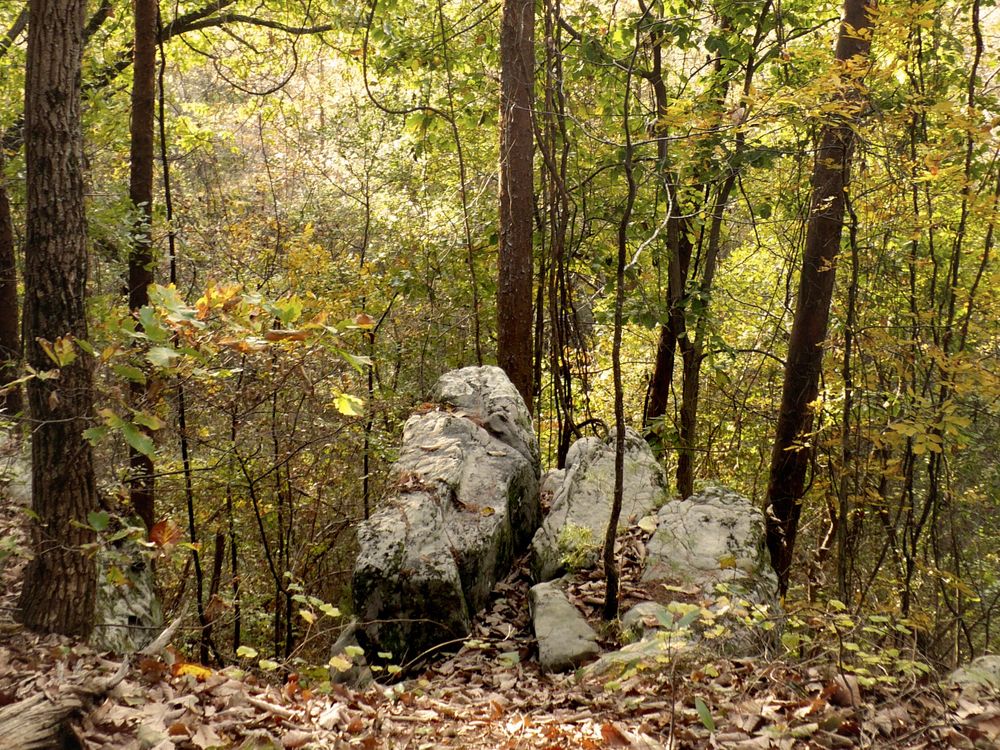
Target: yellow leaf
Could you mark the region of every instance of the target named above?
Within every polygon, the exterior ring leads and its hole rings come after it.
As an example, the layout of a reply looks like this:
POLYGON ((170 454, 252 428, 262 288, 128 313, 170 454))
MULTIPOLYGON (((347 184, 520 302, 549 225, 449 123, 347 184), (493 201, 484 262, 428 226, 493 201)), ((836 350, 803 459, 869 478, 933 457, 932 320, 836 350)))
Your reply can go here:
POLYGON ((198 664, 190 663, 180 663, 174 665, 173 672, 174 676, 182 676, 189 675, 194 676, 197 680, 202 681, 208 678, 212 673, 211 669, 198 664))
POLYGON ((342 655, 338 655, 333 657, 328 661, 328 665, 340 672, 345 672, 349 670, 353 667, 353 663, 348 659, 342 655))

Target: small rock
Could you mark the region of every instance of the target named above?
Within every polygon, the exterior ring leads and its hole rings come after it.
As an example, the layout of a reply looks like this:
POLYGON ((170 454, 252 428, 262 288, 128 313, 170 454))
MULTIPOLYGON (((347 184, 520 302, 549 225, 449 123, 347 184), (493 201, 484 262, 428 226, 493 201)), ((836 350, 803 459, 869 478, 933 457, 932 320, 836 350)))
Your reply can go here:
POLYGON ((557 672, 575 668, 597 655, 600 651, 597 641, 597 635, 580 612, 568 599, 562 589, 560 580, 534 585, 529 592, 529 605, 531 609, 534 630, 538 644, 539 662, 544 671, 557 672))

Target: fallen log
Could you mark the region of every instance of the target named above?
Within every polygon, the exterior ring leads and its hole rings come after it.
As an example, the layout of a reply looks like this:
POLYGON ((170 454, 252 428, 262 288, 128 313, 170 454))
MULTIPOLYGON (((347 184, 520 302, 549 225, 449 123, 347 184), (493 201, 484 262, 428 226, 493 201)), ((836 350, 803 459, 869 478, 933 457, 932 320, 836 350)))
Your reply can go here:
POLYGON ((43 691, 22 700, 0 708, 0 750, 77 750, 83 746, 69 723, 101 699, 125 677, 130 663, 126 659, 111 678, 96 681, 88 685, 67 687, 54 697, 43 691))

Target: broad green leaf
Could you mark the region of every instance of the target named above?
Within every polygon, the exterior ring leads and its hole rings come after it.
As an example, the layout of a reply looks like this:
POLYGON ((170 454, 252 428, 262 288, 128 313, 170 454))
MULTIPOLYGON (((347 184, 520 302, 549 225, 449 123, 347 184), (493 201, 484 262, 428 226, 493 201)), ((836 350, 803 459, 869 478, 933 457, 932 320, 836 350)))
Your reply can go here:
POLYGON ((95 445, 104 439, 110 431, 108 427, 92 427, 94 428, 89 428, 83 432, 83 437, 93 445, 95 445))
POLYGON ((258 663, 259 668, 265 671, 272 671, 276 670, 280 665, 275 661, 267 659, 261 659, 258 663))
POLYGON ((142 383, 146 383, 146 374, 140 369, 131 365, 117 364, 112 367, 113 372, 119 376, 133 382, 142 383))
POLYGON ((167 368, 172 367, 180 355, 170 347, 158 346, 150 349, 146 354, 146 359, 153 365, 160 368, 167 368))
POLYGON ((152 430, 159 430, 166 426, 166 422, 158 416, 142 412, 136 411, 133 417, 135 423, 146 427, 152 430))
POLYGON ((700 697, 695 697, 695 706, 702 724, 711 732, 714 732, 716 727, 714 720, 708 707, 700 697))
POLYGON ((257 650, 249 646, 244 645, 237 648, 236 655, 241 658, 246 658, 251 659, 256 658, 258 654, 257 650))
POLYGON ((154 458, 154 445, 152 439, 140 430, 135 424, 127 422, 122 422, 121 429, 127 443, 136 450, 150 458, 154 458))
POLYGON ((340 617, 341 613, 340 610, 334 606, 328 603, 321 603, 319 606, 320 611, 324 614, 332 618, 340 617))
POLYGON ((95 530, 99 532, 106 530, 109 526, 110 518, 109 514, 104 511, 90 511, 87 515, 88 524, 95 530))
POLYGON ((344 652, 350 657, 355 658, 363 656, 364 652, 363 648, 357 646, 349 645, 345 647, 344 652))

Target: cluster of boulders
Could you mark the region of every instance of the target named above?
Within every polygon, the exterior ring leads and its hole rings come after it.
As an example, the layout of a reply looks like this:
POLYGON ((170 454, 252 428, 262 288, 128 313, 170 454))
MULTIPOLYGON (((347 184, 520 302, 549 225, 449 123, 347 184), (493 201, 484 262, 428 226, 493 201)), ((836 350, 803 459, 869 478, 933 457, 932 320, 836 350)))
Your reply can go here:
MULTIPOLYGON (((777 601, 777 581, 764 548, 764 515, 745 498, 727 489, 710 487, 685 500, 670 500, 661 468, 641 435, 629 429, 624 440, 623 504, 619 532, 638 526, 649 533, 643 552, 642 580, 650 592, 656 591, 665 602, 643 601, 622 615, 621 623, 624 636, 633 641, 619 651, 604 655, 587 670, 596 674, 682 650, 706 633, 728 649, 744 651, 753 643, 744 625, 752 610, 764 617, 777 601), (685 600, 670 601, 670 592, 686 592, 685 600)), ((586 663, 596 654, 596 636, 581 613, 565 596, 572 570, 594 567, 609 519, 614 485, 615 437, 613 430, 607 439, 583 438, 570 449, 565 469, 552 472, 542 481, 554 491, 551 510, 532 540, 532 573, 537 583, 530 592, 540 663, 545 670, 559 671, 586 663), (558 612, 562 630, 550 638, 549 612, 558 612)))
MULTIPOLYGON (((596 567, 609 519, 614 485, 614 436, 582 438, 570 448, 564 469, 550 471, 540 481, 539 452, 529 412, 503 371, 495 367, 474 367, 446 373, 435 386, 432 402, 406 422, 400 456, 393 468, 394 493, 358 531, 359 552, 352 580, 356 621, 335 648, 340 651, 358 644, 367 652, 403 665, 441 647, 459 644, 471 632, 472 618, 486 603, 494 584, 509 571, 515 557, 530 545, 532 574, 536 584, 528 595, 541 666, 553 672, 577 667, 600 655, 597 635, 567 595, 573 573, 596 567), (551 495, 551 508, 542 520, 539 489, 551 495)), ((661 468, 642 436, 630 429, 625 436, 624 490, 620 529, 638 526, 649 531, 642 580, 702 594, 710 620, 737 601, 766 608, 777 600, 777 586, 763 547, 763 514, 744 498, 728 490, 710 488, 685 501, 670 500, 661 468)), ((620 654, 605 655, 597 664, 610 665, 660 647, 665 632, 691 631, 690 603, 644 603, 623 615, 622 624, 636 639, 620 654)))

